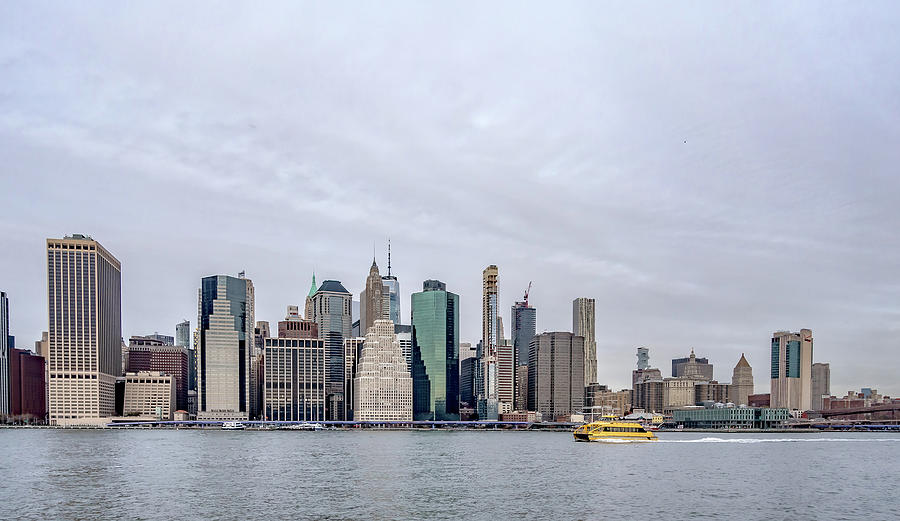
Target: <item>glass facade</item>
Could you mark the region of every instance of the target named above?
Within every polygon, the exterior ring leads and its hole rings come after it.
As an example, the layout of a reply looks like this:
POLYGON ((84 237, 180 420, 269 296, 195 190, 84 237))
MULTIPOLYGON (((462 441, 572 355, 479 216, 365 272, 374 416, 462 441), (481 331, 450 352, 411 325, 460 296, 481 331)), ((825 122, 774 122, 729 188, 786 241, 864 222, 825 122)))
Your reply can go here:
POLYGON ((511 334, 516 361, 517 365, 527 365, 528 361, 528 353, 530 341, 535 336, 536 320, 536 309, 530 306, 525 302, 517 302, 511 309, 511 325, 512 329, 511 334))
POLYGON ((424 291, 411 295, 412 309, 413 343, 413 398, 414 418, 418 420, 459 420, 459 299, 457 295, 446 291, 442 285, 429 284, 427 280, 424 291))
POLYGON ((401 324, 400 315, 400 293, 399 282, 395 276, 388 275, 382 277, 383 285, 386 289, 384 293, 383 297, 388 308, 386 314, 387 318, 391 320, 396 324, 401 324))

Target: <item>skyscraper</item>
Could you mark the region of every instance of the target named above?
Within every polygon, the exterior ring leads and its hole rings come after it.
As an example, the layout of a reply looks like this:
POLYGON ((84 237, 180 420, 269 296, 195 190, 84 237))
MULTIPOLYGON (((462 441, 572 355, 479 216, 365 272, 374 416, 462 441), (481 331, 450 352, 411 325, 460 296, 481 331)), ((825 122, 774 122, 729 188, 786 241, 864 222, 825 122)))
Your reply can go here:
POLYGON ((749 405, 749 395, 754 394, 754 385, 752 369, 745 357, 743 353, 733 370, 731 394, 730 399, 737 405, 749 405))
POLYGON ((61 239, 47 239, 49 342, 48 346, 49 406, 50 422, 56 424, 79 423, 88 418, 93 418, 96 423, 115 414, 115 383, 122 370, 121 299, 121 264, 108 250, 88 236, 75 234, 61 239))
POLYGON ((516 374, 516 359, 512 340, 507 338, 503 337, 504 329, 502 323, 502 317, 498 317, 501 337, 497 347, 497 390, 498 412, 502 414, 508 413, 514 410, 516 374))
MULTIPOLYGON (((318 326, 313 320, 305 319, 300 316, 298 306, 287 306, 287 312, 284 320, 278 322, 277 327, 278 338, 318 338, 318 326)), ((266 328, 265 337, 269 337, 268 327, 268 323, 265 322, 266 328)))
POLYGON ((382 277, 384 288, 384 317, 393 321, 395 325, 401 324, 400 300, 400 291, 399 282, 396 276, 392 275, 391 270, 391 256, 390 241, 388 241, 387 267, 388 273, 382 277))
POLYGON ((325 341, 326 359, 326 417, 330 420, 345 420, 345 405, 344 390, 345 384, 344 339, 350 337, 352 323, 351 308, 352 296, 339 281, 325 280, 315 292, 311 299, 311 319, 316 322, 320 338, 325 341))
POLYGON ((830 396, 830 364, 826 363, 813 363, 811 370, 811 404, 812 410, 821 411, 824 407, 824 396, 830 396))
POLYGON ((786 331, 778 331, 774 333, 771 342, 771 407, 806 411, 812 408, 812 397, 811 380, 813 340, 811 329, 801 329, 799 333, 793 333, 786 331))
POLYGON ((353 337, 344 339, 344 360, 345 374, 344 405, 345 417, 348 421, 354 419, 352 408, 354 401, 354 379, 356 375, 357 366, 365 341, 365 337, 353 337))
POLYGON ((364 291, 360 293, 360 332, 364 333, 373 325, 375 320, 386 319, 385 308, 385 288, 376 263, 374 258, 366 282, 366 286, 364 291))
POLYGON ((511 309, 511 336, 517 365, 527 365, 531 338, 535 335, 536 319, 536 309, 526 301, 516 302, 511 309))
POLYGON ((422 292, 411 294, 413 360, 414 418, 425 420, 459 420, 459 415, 459 304, 459 296, 447 291, 444 283, 434 280, 425 280, 422 292))
POLYGON ((6 292, 0 292, 0 414, 9 414, 10 410, 9 405, 9 352, 10 346, 8 345, 9 335, 9 324, 8 301, 6 292))
POLYGON ((672 377, 693 376, 698 376, 708 381, 713 380, 713 365, 709 363, 707 358, 697 358, 692 348, 690 355, 687 357, 672 360, 672 377))
POLYGON ((645 347, 637 347, 637 359, 638 357, 637 368, 638 370, 649 369, 649 348, 645 347))
POLYGON ((498 270, 497 265, 490 265, 483 270, 483 308, 482 337, 479 369, 477 378, 479 385, 477 400, 477 413, 480 419, 498 419, 497 354, 497 347, 502 336, 500 329, 499 313, 498 270))
POLYGON ((595 299, 586 297, 576 298, 573 302, 573 335, 584 337, 584 360, 583 364, 584 372, 584 381, 585 385, 597 382, 597 360, 595 326, 595 299))
POLYGON ((583 407, 585 390, 584 377, 584 338, 568 332, 551 332, 537 335, 531 340, 528 370, 528 409, 542 414, 545 421, 552 421, 556 416, 580 413, 583 407))
POLYGON ((186 319, 176 325, 175 345, 181 347, 188 348, 188 349, 192 348, 191 343, 190 321, 186 319))
POLYGON ((254 338, 254 287, 249 279, 218 275, 203 278, 198 295, 198 419, 223 420, 246 420, 250 418, 252 403, 251 375, 254 338))
POLYGON ((325 419, 325 345, 322 339, 266 338, 264 342, 262 407, 264 419, 276 421, 320 421, 325 419))
POLYGON ((365 343, 358 363, 354 380, 353 409, 354 419, 361 421, 384 420, 413 420, 412 380, 394 331, 394 323, 389 320, 376 320, 367 333, 365 343))
POLYGON ((311 286, 305 301, 304 319, 313 320, 314 313, 313 308, 313 297, 319 287, 316 284, 315 273, 312 273, 311 286))

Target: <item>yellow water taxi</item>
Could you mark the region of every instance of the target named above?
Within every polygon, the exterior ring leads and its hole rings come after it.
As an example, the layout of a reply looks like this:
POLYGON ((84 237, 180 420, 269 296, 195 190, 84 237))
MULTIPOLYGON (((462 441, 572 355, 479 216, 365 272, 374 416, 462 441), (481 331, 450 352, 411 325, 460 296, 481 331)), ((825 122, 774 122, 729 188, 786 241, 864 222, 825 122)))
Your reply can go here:
POLYGON ((576 441, 641 441, 653 441, 657 440, 656 435, 641 424, 633 422, 615 421, 597 421, 580 426, 576 428, 573 434, 576 441))

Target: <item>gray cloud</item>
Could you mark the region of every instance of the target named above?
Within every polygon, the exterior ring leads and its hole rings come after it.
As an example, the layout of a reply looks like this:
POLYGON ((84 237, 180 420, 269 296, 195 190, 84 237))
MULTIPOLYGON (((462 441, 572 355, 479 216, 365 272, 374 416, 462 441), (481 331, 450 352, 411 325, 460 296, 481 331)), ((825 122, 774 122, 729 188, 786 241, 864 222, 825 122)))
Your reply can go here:
POLYGON ((180 318, 194 319, 199 277, 245 269, 257 286, 258 318, 274 321, 306 294, 310 273, 341 280, 355 293, 362 289, 375 240, 382 268, 384 243, 390 235, 408 317, 408 296, 427 278, 440 278, 461 295, 463 339, 476 341, 480 333, 480 273, 486 264, 499 264, 504 312, 533 279, 539 330, 570 329, 573 297, 596 297, 601 382, 625 388, 638 344, 651 346, 651 360, 661 368, 693 347, 717 365, 716 376, 725 382, 742 351, 748 354, 760 389, 767 389, 768 337, 775 329, 813 328, 816 360, 832 362, 833 393, 867 385, 898 394, 898 239, 900 84, 898 10, 891 2, 859 6, 781 5, 617 8, 589 3, 436 7, 414 4, 331 6, 290 3, 282 6, 163 5, 94 7, 32 4, 0 7, 0 230, 5 238, 0 285, 11 297, 13 334, 26 346, 46 328, 43 239, 75 232, 92 234, 123 261, 125 335, 171 330, 180 318))

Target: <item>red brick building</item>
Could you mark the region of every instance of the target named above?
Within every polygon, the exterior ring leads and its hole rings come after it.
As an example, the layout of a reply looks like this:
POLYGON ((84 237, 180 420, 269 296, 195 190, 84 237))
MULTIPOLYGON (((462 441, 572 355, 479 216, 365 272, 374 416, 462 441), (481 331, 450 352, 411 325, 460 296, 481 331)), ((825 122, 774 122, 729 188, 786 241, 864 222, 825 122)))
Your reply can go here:
POLYGON ((128 350, 127 372, 158 371, 174 376, 176 383, 176 410, 187 410, 188 406, 187 401, 188 355, 187 350, 181 346, 161 345, 131 345, 128 350))
POLYGON ((47 412, 45 359, 28 351, 13 348, 9 350, 9 384, 10 416, 30 422, 45 423, 47 412))

